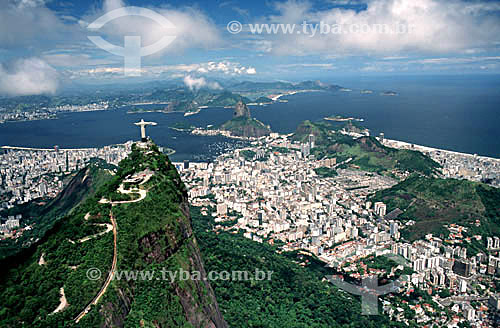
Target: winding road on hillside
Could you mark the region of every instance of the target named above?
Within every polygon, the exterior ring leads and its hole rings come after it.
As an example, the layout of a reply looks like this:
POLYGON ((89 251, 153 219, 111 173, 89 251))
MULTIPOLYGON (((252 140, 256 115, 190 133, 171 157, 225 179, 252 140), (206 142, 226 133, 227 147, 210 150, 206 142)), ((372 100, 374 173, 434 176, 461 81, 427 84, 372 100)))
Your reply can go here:
POLYGON ((112 280, 116 270, 117 256, 117 228, 116 221, 113 215, 112 211, 110 211, 110 218, 113 228, 114 241, 113 242, 114 247, 113 254, 113 258, 112 265, 107 278, 105 282, 98 293, 94 298, 76 318, 75 317, 75 322, 78 323, 90 310, 91 306, 96 304, 102 296, 103 296, 112 280))
MULTIPOLYGON (((88 313, 93 305, 97 304, 99 300, 104 294, 112 281, 116 271, 117 255, 117 226, 116 221, 113 215, 112 210, 110 210, 110 216, 114 238, 113 260, 112 265, 107 278, 100 290, 96 295, 80 313, 74 320, 77 323, 88 313)), ((118 188, 118 192, 125 194, 134 193, 138 193, 141 195, 138 199, 127 201, 110 202, 109 200, 103 198, 98 203, 111 203, 112 206, 119 204, 134 203, 138 202, 144 199, 147 194, 147 190, 142 189, 130 190, 125 190, 123 184, 118 188)), ((143 180, 141 184, 145 183, 152 176, 148 176, 143 180)), ((89 216, 85 215, 85 220, 88 220, 89 216)), ((91 235, 90 238, 94 238, 91 235)))

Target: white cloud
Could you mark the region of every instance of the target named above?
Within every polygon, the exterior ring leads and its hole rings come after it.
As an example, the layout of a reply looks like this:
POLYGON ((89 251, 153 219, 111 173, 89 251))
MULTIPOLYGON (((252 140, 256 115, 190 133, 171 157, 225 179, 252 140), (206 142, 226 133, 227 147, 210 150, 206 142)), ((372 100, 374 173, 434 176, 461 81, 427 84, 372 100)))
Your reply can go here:
MULTIPOLYGON (((156 22, 148 18, 135 16, 129 16, 116 19, 110 22, 98 31, 91 33, 87 28, 88 24, 109 11, 129 5, 120 0, 105 0, 101 7, 82 17, 78 18, 58 13, 48 8, 45 4, 49 0, 0 0, 1 5, 0 16, 0 49, 7 49, 12 52, 21 49, 37 57, 48 50, 73 48, 76 44, 81 53, 75 53, 76 59, 75 63, 79 63, 84 59, 81 54, 85 49, 87 55, 92 51, 92 59, 101 57, 111 58, 110 54, 97 47, 86 38, 90 34, 101 34, 103 38, 116 45, 123 46, 124 35, 136 35, 141 36, 143 46, 151 45, 168 34, 177 36, 173 43, 161 51, 151 56, 156 58, 171 54, 182 54, 188 49, 216 49, 224 43, 214 22, 201 10, 194 7, 182 7, 173 9, 169 7, 148 7, 152 10, 164 16, 175 25, 175 29, 166 29, 156 22)), ((143 64, 147 63, 148 57, 143 58, 143 64)), ((112 55, 122 62, 123 58, 112 55)))
POLYGON ((44 6, 44 1, 30 0, 15 1, 11 0, 7 0, 6 3, 2 3, 2 8, 0 11, 0 47, 6 48, 11 47, 32 46, 35 44, 40 44, 42 40, 53 40, 59 38, 61 32, 65 30, 64 26, 54 13, 44 6))
POLYGON ((231 8, 241 16, 244 17, 249 17, 250 15, 250 14, 249 10, 245 9, 235 6, 231 8))
POLYGON ((406 59, 409 57, 405 56, 389 56, 381 58, 383 60, 399 60, 406 59))
POLYGON ((221 61, 219 62, 212 62, 192 64, 166 65, 153 66, 145 68, 145 72, 155 72, 157 73, 171 71, 185 72, 189 73, 193 72, 207 74, 211 74, 234 75, 244 75, 246 74, 251 75, 256 74, 256 68, 249 66, 243 66, 236 62, 226 61, 221 61))
MULTIPOLYGON (((221 75, 228 76, 249 75, 253 75, 257 73, 256 68, 249 66, 243 66, 236 62, 226 61, 222 61, 220 62, 212 62, 188 64, 166 65, 142 66, 140 72, 142 77, 168 77, 172 78, 176 77, 183 76, 187 73, 208 75, 212 75, 216 76, 221 75)), ((77 69, 69 70, 68 72, 71 76, 71 78, 86 77, 94 78, 107 77, 123 77, 123 67, 121 66, 114 67, 106 66, 101 66, 101 67, 77 69)))
POLYGON ((332 64, 330 63, 298 63, 294 64, 290 64, 280 65, 280 67, 290 68, 299 67, 312 68, 329 69, 333 69, 337 68, 332 64))
POLYGON ((273 47, 273 42, 269 40, 249 40, 244 43, 248 43, 249 47, 259 52, 269 53, 272 51, 273 47))
MULTIPOLYGON (((141 42, 143 46, 151 45, 166 35, 177 36, 171 44, 152 56, 156 57, 171 53, 179 54, 188 49, 196 48, 213 49, 221 46, 223 42, 219 32, 214 22, 205 14, 199 9, 192 7, 184 7, 180 9, 176 9, 160 7, 150 7, 144 6, 162 15, 174 25, 174 29, 166 28, 151 19, 137 16, 127 16, 116 19, 106 24, 98 31, 104 38, 113 39, 115 44, 123 45, 123 35, 133 35, 141 37, 141 42)), ((105 0, 102 9, 90 17, 86 17, 80 24, 85 27, 91 22, 109 11, 122 7, 127 7, 126 3, 120 0, 105 0)))
POLYGON ((462 64, 470 63, 487 62, 500 62, 500 56, 486 56, 482 57, 462 57, 448 58, 450 57, 432 58, 420 59, 407 62, 410 64, 421 64, 428 65, 426 64, 437 65, 462 64))
POLYGON ((12 67, 4 67, 7 65, 0 65, 0 93, 12 96, 47 94, 52 94, 56 92, 59 84, 58 79, 58 74, 56 70, 50 66, 44 61, 38 58, 28 58, 19 60, 13 63, 12 67))
POLYGON ((122 7, 124 7, 127 5, 121 0, 105 0, 103 3, 103 10, 105 13, 122 7))
POLYGON ((358 11, 339 7, 316 11, 308 2, 292 1, 276 3, 276 8, 281 14, 268 17, 258 23, 295 23, 302 33, 276 34, 261 34, 260 38, 272 41, 272 52, 281 55, 329 54, 384 55, 426 53, 430 54, 455 52, 473 48, 489 47, 500 40, 500 22, 498 15, 500 4, 483 1, 473 3, 463 0, 440 1, 436 0, 366 0, 367 10, 358 11), (322 22, 331 26, 342 26, 342 33, 316 33, 313 37, 311 32, 303 33, 301 24, 305 21, 311 24, 318 24, 322 22), (411 27, 410 33, 385 33, 375 28, 383 23, 394 32, 396 27, 411 27), (359 28, 367 30, 364 32, 358 32, 359 28), (372 27, 368 31, 365 26, 372 27))
POLYGON ((360 71, 365 72, 391 72, 395 71, 395 68, 393 67, 386 66, 380 65, 376 65, 370 65, 360 68, 360 71))
POLYGON ((350 5, 358 5, 363 2, 361 1, 363 0, 332 0, 331 3, 335 5, 343 6, 350 5))
POLYGON ((252 75, 256 74, 256 68, 252 67, 241 66, 238 62, 224 61, 219 62, 210 62, 200 65, 199 72, 206 73, 221 73, 227 75, 246 75, 244 74, 252 75))
POLYGON ((185 85, 191 90, 203 88, 216 89, 222 89, 222 87, 216 82, 207 82, 205 78, 203 77, 195 78, 197 77, 193 77, 190 75, 186 75, 183 80, 185 85))
POLYGON ((45 5, 45 0, 18 0, 13 2, 16 4, 18 8, 22 9, 36 7, 45 5))

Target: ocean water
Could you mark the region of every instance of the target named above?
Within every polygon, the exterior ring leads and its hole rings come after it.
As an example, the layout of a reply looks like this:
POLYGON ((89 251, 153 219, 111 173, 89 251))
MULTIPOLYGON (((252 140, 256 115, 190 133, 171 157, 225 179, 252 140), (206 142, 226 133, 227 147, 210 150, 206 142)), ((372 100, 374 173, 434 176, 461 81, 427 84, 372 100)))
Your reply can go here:
MULTIPOLYGON (((286 97, 287 103, 277 103, 266 106, 251 106, 253 116, 270 126, 275 131, 282 133, 292 133, 300 122, 306 120, 316 121, 332 115, 346 115, 364 119, 363 124, 375 134, 384 132, 386 137, 427 146, 500 158, 500 78, 496 76, 458 77, 384 77, 336 80, 331 82, 351 88, 352 92, 320 92, 304 93, 286 97), (380 93, 390 90, 397 92, 398 96, 384 96, 380 93), (360 94, 363 89, 373 90, 373 94, 360 94)), ((139 139, 139 128, 132 124, 142 119, 158 122, 158 126, 148 128, 148 133, 158 145, 173 148, 178 152, 173 156, 173 160, 196 159, 197 154, 214 153, 235 142, 226 138, 196 136, 170 129, 177 121, 203 127, 220 124, 232 117, 232 109, 212 108, 204 109, 198 114, 185 117, 180 113, 156 113, 126 114, 127 107, 119 110, 61 114, 59 119, 27 122, 11 122, 0 125, 0 145, 39 147, 52 147, 57 144, 62 148, 95 147, 139 139)))
POLYGON ((159 125, 152 127, 147 127, 147 133, 158 145, 167 147, 177 150, 171 158, 176 161, 185 159, 192 160, 203 158, 197 155, 214 155, 219 154, 228 147, 235 144, 234 140, 219 136, 204 137, 196 136, 169 128, 177 122, 188 122, 197 126, 205 126, 209 124, 221 124, 231 116, 232 111, 228 109, 216 108, 186 118, 182 113, 172 113, 168 114, 160 113, 127 114, 128 107, 115 110, 70 113, 60 114, 59 119, 21 122, 11 122, 0 124, 0 145, 21 146, 40 148, 51 148, 57 145, 61 148, 74 148, 97 147, 114 144, 123 143, 127 141, 140 139, 140 129, 133 124, 142 118, 147 121, 155 121, 159 125))

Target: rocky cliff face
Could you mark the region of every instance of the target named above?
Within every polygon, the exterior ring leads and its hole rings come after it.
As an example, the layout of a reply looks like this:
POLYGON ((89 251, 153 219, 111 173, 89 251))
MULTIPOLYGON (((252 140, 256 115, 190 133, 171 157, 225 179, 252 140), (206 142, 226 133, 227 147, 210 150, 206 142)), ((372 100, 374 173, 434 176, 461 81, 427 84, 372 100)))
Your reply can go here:
POLYGON ((230 131, 233 136, 243 137, 247 138, 256 137, 260 137, 265 136, 270 134, 271 132, 270 128, 261 122, 251 117, 250 110, 241 100, 236 105, 234 111, 232 119, 224 123, 221 127, 221 129, 226 131, 230 131))
MULTIPOLYGON (((189 324, 195 327, 212 328, 227 327, 219 308, 206 274, 198 245, 192 231, 187 194, 186 190, 175 169, 165 156, 155 153, 146 156, 142 151, 142 160, 154 173, 155 185, 151 186, 145 199, 140 202, 128 204, 126 211, 114 210, 117 222, 129 222, 143 227, 139 229, 134 229, 134 233, 123 237, 127 244, 134 243, 133 247, 126 247, 121 252, 126 253, 133 250, 137 258, 123 260, 123 269, 131 267, 149 271, 162 269, 168 272, 150 281, 120 281, 111 293, 115 297, 115 301, 106 302, 99 311, 104 319, 102 327, 111 327, 127 325, 141 325, 149 322, 156 327, 174 327, 189 324), (185 280, 179 276, 181 271, 193 273, 190 279, 185 280), (139 304, 146 299, 153 304, 162 304, 158 308, 139 304), (175 281, 170 281, 171 273, 179 275, 175 281), (166 278, 168 281, 158 282, 153 280, 166 278), (129 212, 140 213, 149 215, 136 215, 129 212), (199 277, 194 278, 194 273, 199 273, 199 277)), ((133 172, 144 169, 144 165, 140 164, 133 172)))
MULTIPOLYGON (((175 232, 168 228, 149 233, 138 240, 143 261, 150 265, 155 265, 166 263, 179 256, 185 257, 184 270, 191 272, 200 272, 200 279, 189 281, 172 283, 170 298, 174 298, 179 302, 177 312, 182 309, 186 321, 194 327, 215 328, 228 327, 221 314, 213 291, 207 278, 200 252, 196 240, 193 235, 189 217, 189 206, 185 194, 180 207, 185 218, 179 226, 180 230, 175 232)), ((137 286, 133 283, 121 286, 116 291, 116 301, 105 303, 100 312, 104 319, 102 327, 123 327, 127 320, 127 316, 134 312, 134 301, 137 296, 137 286)), ((167 317, 160 320, 155 320, 154 324, 158 327, 173 327, 172 323, 179 324, 184 320, 172 321, 167 317)), ((158 300, 167 302, 171 300, 158 300)))
POLYGON ((248 138, 257 138, 269 135, 271 132, 270 128, 266 126, 262 123, 252 118, 245 118, 239 117, 231 120, 222 125, 222 130, 230 131, 233 136, 243 137, 248 138))
POLYGON ((243 117, 247 118, 251 118, 250 109, 246 106, 248 105, 244 104, 241 100, 235 105, 234 113, 233 114, 233 118, 243 117))

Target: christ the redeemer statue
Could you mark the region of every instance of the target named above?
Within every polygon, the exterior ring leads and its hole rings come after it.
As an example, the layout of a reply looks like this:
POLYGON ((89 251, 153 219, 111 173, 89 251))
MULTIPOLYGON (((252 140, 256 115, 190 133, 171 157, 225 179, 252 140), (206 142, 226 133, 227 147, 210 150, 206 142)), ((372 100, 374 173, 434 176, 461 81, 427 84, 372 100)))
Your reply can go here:
POLYGON ((142 118, 141 121, 134 124, 141 127, 141 141, 146 143, 147 139, 145 126, 146 128, 146 125, 150 125, 154 126, 158 124, 155 122, 145 122, 142 118))

